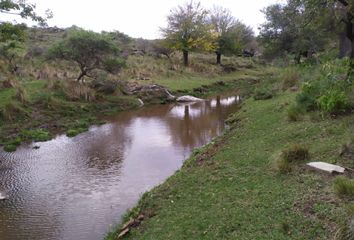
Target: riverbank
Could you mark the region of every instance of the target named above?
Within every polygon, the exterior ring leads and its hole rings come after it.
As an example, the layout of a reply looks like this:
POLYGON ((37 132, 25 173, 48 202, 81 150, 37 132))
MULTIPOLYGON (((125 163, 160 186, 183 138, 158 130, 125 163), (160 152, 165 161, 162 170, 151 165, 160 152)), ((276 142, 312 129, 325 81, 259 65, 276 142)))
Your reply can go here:
MULTIPOLYGON (((52 81, 37 80, 25 82, 18 86, 13 88, 0 89, 0 146, 4 146, 5 151, 15 151, 17 147, 23 142, 38 141, 47 141, 57 134, 64 133, 71 137, 88 130, 91 125, 102 123, 102 116, 115 113, 126 110, 137 108, 141 104, 136 96, 128 96, 124 95, 117 90, 110 94, 101 93, 97 94, 92 93, 92 89, 76 84, 67 85, 64 81, 52 81), (77 94, 81 97, 76 99, 77 94)), ((247 85, 251 82, 257 82, 260 75, 264 75, 263 67, 259 66, 255 66, 251 68, 245 68, 235 72, 216 76, 209 78, 194 76, 187 76, 176 78, 157 78, 153 80, 145 81, 139 81, 138 84, 159 84, 164 86, 177 96, 187 94, 193 95, 199 97, 207 97, 227 90, 248 89, 242 85, 247 85)), ((164 103, 159 99, 153 100, 149 104, 164 103)))
MULTIPOLYGON (((308 146, 310 157, 309 161, 321 161, 339 164, 348 167, 353 167, 352 161, 341 157, 339 153, 342 146, 350 136, 353 127, 354 115, 331 118, 321 117, 316 114, 310 114, 300 121, 289 122, 287 113, 288 105, 294 101, 296 93, 285 92, 269 100, 257 101, 250 99, 246 100, 241 111, 230 118, 231 128, 226 134, 201 149, 195 150, 193 155, 187 160, 181 170, 171 177, 163 184, 144 194, 138 205, 125 216, 124 223, 135 218, 134 225, 124 239, 350 239, 350 235, 343 234, 348 228, 349 218, 353 216, 353 203, 350 199, 336 195, 333 188, 334 176, 313 171, 305 167, 305 161, 294 164, 290 173, 282 174, 275 168, 275 163, 281 152, 288 147, 297 144, 308 146)), ((110 240, 118 238, 122 225, 106 237, 110 240)))

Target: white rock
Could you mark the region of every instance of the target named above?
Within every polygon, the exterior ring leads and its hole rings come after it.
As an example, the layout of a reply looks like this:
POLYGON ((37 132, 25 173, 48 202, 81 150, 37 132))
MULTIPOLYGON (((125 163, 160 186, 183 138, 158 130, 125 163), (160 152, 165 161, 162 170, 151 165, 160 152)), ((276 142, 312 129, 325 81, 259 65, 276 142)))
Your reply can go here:
POLYGON ((0 200, 3 200, 7 199, 7 196, 0 192, 0 200))
POLYGON ((335 172, 338 173, 344 173, 346 169, 340 166, 327 163, 323 162, 311 162, 307 164, 307 165, 313 168, 314 168, 331 173, 335 172))
POLYGON ((178 100, 175 101, 180 102, 199 102, 204 100, 202 99, 191 96, 187 96, 189 95, 185 96, 182 96, 176 99, 178 100))

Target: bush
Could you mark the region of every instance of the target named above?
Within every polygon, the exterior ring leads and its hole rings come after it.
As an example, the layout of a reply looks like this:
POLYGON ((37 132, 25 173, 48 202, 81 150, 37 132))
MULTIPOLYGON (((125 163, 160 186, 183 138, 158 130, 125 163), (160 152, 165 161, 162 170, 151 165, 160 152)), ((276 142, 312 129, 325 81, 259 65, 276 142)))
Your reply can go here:
POLYGON ((334 189, 336 193, 340 196, 343 196, 354 197, 354 181, 353 179, 349 179, 345 177, 341 176, 340 176, 336 178, 334 182, 334 189))
POLYGON ((281 74, 282 82, 282 88, 284 91, 290 88, 298 85, 299 83, 300 75, 298 70, 294 68, 288 68, 281 74))
POLYGON ((273 98, 273 94, 271 90, 263 88, 264 89, 256 89, 254 94, 253 97, 256 100, 265 100, 273 98))
POLYGON ((318 98, 317 103, 320 109, 324 112, 329 114, 333 114, 342 113, 349 109, 350 106, 348 97, 346 95, 343 91, 335 90, 330 90, 325 93, 325 94, 318 98))
POLYGON ((15 119, 22 118, 28 115, 28 113, 21 107, 15 103, 9 102, 11 103, 7 103, 4 107, 0 108, 0 119, 7 121, 14 121, 15 119))
POLYGON ((287 116, 289 121, 296 122, 294 121, 299 121, 304 113, 304 110, 300 107, 297 105, 292 105, 288 108, 287 112, 287 116))
POLYGON ((276 169, 281 173, 283 174, 287 174, 287 173, 291 172, 292 168, 290 162, 287 160, 281 157, 277 159, 276 158, 275 165, 276 169))
POLYGON ((28 95, 26 91, 22 86, 18 85, 14 88, 16 89, 15 99, 22 103, 23 103, 23 104, 28 102, 28 95))
POLYGON ((38 129, 34 130, 26 130, 22 131, 21 136, 24 140, 32 140, 36 142, 42 142, 47 141, 51 139, 51 136, 49 132, 45 130, 41 129, 38 129))
POLYGON ((294 144, 292 145, 286 149, 283 150, 281 154, 281 158, 289 162, 289 163, 307 160, 309 159, 309 151, 307 147, 298 144, 294 144))
POLYGON ((307 111, 311 111, 317 108, 316 100, 318 97, 320 93, 320 91, 319 87, 313 84, 309 83, 305 83, 302 87, 302 91, 301 93, 297 95, 296 100, 297 105, 306 110, 307 111))

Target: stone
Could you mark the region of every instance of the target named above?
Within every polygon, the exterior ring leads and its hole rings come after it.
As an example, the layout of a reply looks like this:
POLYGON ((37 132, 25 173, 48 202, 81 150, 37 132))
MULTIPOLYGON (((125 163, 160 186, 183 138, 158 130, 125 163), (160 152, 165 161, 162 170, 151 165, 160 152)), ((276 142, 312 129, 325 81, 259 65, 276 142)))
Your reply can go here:
POLYGON ((4 194, 0 192, 0 202, 2 200, 6 200, 7 198, 8 197, 4 194))
POLYGON ((193 96, 188 96, 189 95, 185 96, 182 96, 176 99, 178 100, 175 101, 180 102, 197 102, 204 101, 203 99, 197 98, 193 96))
POLYGON ((306 165, 316 169, 331 173, 339 173, 343 174, 344 173, 346 169, 340 166, 323 162, 311 162, 306 165))
POLYGON ((159 99, 165 101, 174 101, 176 97, 172 95, 165 87, 155 84, 150 84, 148 85, 141 85, 137 86, 131 90, 132 93, 137 96, 144 101, 148 101, 152 99, 159 99))

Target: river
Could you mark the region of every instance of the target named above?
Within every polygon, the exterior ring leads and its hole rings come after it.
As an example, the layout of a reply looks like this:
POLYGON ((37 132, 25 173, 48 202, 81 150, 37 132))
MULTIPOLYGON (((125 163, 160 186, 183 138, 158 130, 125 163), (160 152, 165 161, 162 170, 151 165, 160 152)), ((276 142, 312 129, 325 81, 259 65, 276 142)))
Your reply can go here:
POLYGON ((28 144, 20 147, 13 153, 0 152, 0 192, 5 193, 10 198, 0 202, 0 240, 94 240, 103 239, 106 233, 121 221, 121 217, 127 210, 135 205, 142 194, 165 180, 181 167, 184 161, 195 148, 205 145, 213 138, 221 134, 225 127, 224 121, 229 114, 236 111, 238 107, 238 97, 222 97, 192 104, 174 104, 147 106, 138 110, 122 112, 108 119, 108 124, 91 127, 89 131, 72 138, 61 135, 48 142, 28 144), (33 149, 36 145, 40 149, 33 149))

